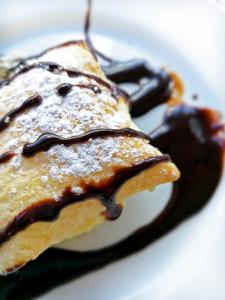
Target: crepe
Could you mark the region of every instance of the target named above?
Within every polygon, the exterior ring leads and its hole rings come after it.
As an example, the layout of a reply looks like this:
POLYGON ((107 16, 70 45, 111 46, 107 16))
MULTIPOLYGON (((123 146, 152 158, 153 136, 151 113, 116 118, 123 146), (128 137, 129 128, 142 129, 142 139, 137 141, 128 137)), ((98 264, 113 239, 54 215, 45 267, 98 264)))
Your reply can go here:
POLYGON ((93 191, 108 189, 125 173, 137 167, 135 172, 125 180, 115 193, 114 210, 122 207, 126 198, 131 195, 146 189, 151 189, 160 184, 177 180, 179 176, 179 172, 175 165, 166 157, 151 165, 146 165, 143 169, 136 166, 143 166, 143 162, 162 156, 161 152, 150 144, 146 136, 141 134, 130 118, 126 96, 122 93, 106 78, 98 64, 84 42, 77 41, 63 44, 45 51, 40 55, 25 62, 32 67, 19 66, 21 71, 11 72, 11 80, 1 85, 0 92, 0 117, 4 128, 0 132, 1 136, 0 145, 0 155, 8 155, 0 165, 0 274, 6 274, 23 266, 28 262, 36 258, 49 247, 66 239, 71 238, 90 230, 97 225, 105 221, 107 208, 104 202, 97 197, 93 191), (34 153, 28 153, 24 152, 24 146, 34 142, 43 134, 47 133, 56 134, 62 138, 66 139, 79 136, 97 129, 108 129, 118 131, 126 128, 128 134, 108 135, 90 138, 78 143, 65 144, 57 143, 34 153), (60 208, 54 219, 48 218, 49 208, 54 202, 59 203, 69 193, 78 197, 91 188, 92 196, 80 201, 75 201, 60 208), (38 221, 29 214, 36 209, 36 214, 40 213, 44 221, 38 221), (24 101, 30 100, 30 105, 23 107, 24 101), (18 112, 10 115, 9 112, 19 108, 18 112), (36 103, 31 103, 30 99, 36 99, 36 103))

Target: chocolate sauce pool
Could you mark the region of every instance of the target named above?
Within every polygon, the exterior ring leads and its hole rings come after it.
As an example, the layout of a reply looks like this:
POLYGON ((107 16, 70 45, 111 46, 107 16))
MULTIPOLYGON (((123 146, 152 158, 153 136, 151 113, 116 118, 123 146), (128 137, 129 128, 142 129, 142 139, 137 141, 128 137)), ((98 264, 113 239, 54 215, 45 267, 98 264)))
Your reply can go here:
POLYGON ((154 221, 138 230, 120 242, 112 246, 97 251, 77 252, 55 249, 49 249, 45 252, 36 260, 29 263, 19 271, 0 279, 0 299, 10 299, 24 300, 31 299, 59 285, 83 275, 89 272, 114 262, 143 249, 151 244, 169 232, 182 222, 202 209, 209 201, 218 184, 222 172, 223 164, 223 141, 220 137, 220 134, 223 129, 218 116, 211 110, 198 108, 185 105, 181 105, 168 110, 165 115, 161 126, 156 130, 150 134, 151 140, 153 145, 160 148, 164 152, 168 153, 181 171, 181 178, 174 184, 172 194, 166 207, 154 221))

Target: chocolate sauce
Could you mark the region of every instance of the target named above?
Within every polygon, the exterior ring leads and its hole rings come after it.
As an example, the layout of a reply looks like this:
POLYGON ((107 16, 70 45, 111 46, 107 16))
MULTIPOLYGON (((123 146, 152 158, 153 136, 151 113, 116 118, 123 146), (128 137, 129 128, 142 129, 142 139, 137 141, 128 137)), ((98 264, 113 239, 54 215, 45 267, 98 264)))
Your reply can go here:
POLYGON ((161 72, 155 74, 154 78, 150 80, 146 83, 141 85, 135 92, 130 95, 131 102, 131 106, 130 113, 132 117, 137 117, 142 115, 148 112, 148 111, 161 104, 167 102, 171 95, 172 88, 172 84, 171 79, 167 73, 163 70, 159 71, 161 72))
POLYGON ((42 97, 37 94, 32 96, 23 102, 20 106, 15 109, 12 110, 0 119, 0 132, 9 126, 11 121, 15 119, 19 114, 23 112, 29 108, 40 105, 42 101, 42 97))
POLYGON ((172 80, 168 73, 164 69, 158 70, 153 69, 145 60, 135 59, 123 62, 113 61, 109 66, 103 67, 105 73, 108 78, 118 84, 125 83, 136 83, 138 87, 136 91, 129 95, 130 103, 130 112, 132 117, 137 117, 142 115, 146 113, 153 108, 159 105, 168 101, 171 95, 172 90, 173 86, 172 80), (141 83, 142 79, 147 79, 147 82, 141 83))
MULTIPOLYGON (((83 72, 73 69, 64 68, 64 67, 54 62, 39 62, 29 65, 25 65, 17 70, 18 71, 14 73, 14 75, 7 79, 0 82, 0 89, 4 86, 9 85, 19 76, 33 69, 40 68, 45 70, 49 72, 57 74, 62 72, 66 72, 69 77, 78 77, 83 76, 91 80, 92 80, 110 90, 113 97, 117 100, 117 98, 121 93, 121 89, 117 88, 117 86, 116 85, 112 85, 108 82, 93 74, 91 74, 83 72)), ((79 85, 83 88, 85 87, 90 89, 94 92, 96 93, 100 93, 100 87, 98 90, 96 85, 91 84, 86 86, 84 85, 79 85)))
POLYGON ((92 54, 97 61, 96 53, 93 45, 91 40, 89 36, 90 24, 90 20, 92 5, 92 0, 87 0, 88 4, 87 6, 87 10, 85 20, 84 28, 85 40, 92 54))
POLYGON ((151 157, 135 164, 129 167, 126 167, 115 170, 115 174, 109 179, 99 186, 94 184, 84 185, 83 188, 84 192, 75 194, 69 186, 58 199, 45 199, 31 205, 19 214, 2 230, 0 230, 0 245, 9 239, 11 236, 24 229, 32 223, 40 221, 53 221, 58 217, 61 210, 67 205, 83 201, 86 201, 91 198, 98 198, 106 208, 106 212, 102 214, 109 219, 114 220, 120 216, 122 207, 116 204, 115 199, 116 194, 120 187, 129 179, 143 171, 152 167, 161 162, 169 161, 170 159, 168 155, 159 155, 161 156, 151 157))
POLYGON ((160 104, 167 102, 169 100, 172 90, 173 82, 169 74, 164 70, 154 70, 145 60, 137 59, 122 62, 108 57, 95 48, 94 47, 89 35, 91 10, 92 1, 88 0, 88 7, 86 15, 84 30, 86 42, 90 50, 96 59, 98 55, 109 64, 102 67, 107 77, 114 82, 118 84, 125 83, 133 83, 137 84, 137 89, 134 93, 130 94, 121 88, 115 86, 111 86, 109 83, 94 75, 72 70, 68 70, 57 64, 48 62, 41 63, 41 62, 31 65, 26 64, 32 59, 37 59, 51 50, 71 45, 76 43, 82 43, 82 41, 71 41, 49 48, 37 55, 34 55, 20 61, 18 65, 14 69, 14 75, 10 78, 1 82, 0 83, 0 87, 11 83, 17 76, 34 68, 43 68, 51 72, 55 72, 66 71, 69 77, 80 76, 85 76, 90 79, 92 79, 111 90, 113 96, 117 99, 118 95, 122 94, 126 100, 130 100, 129 106, 131 110, 130 111, 132 117, 138 117, 160 104), (142 79, 148 79, 148 81, 143 84, 141 83, 142 79))
POLYGON ((73 85, 68 83, 63 83, 59 85, 56 89, 58 94, 63 97, 67 95, 72 89, 73 85))
POLYGON ((129 101, 130 113, 133 118, 143 115, 153 108, 168 101, 171 95, 173 84, 172 78, 170 76, 164 69, 158 70, 153 69, 145 60, 140 59, 136 59, 125 61, 119 61, 111 58, 102 53, 95 48, 92 42, 89 34, 90 28, 90 19, 91 15, 92 1, 88 0, 88 6, 85 21, 84 30, 86 43, 95 58, 100 57, 108 64, 102 67, 107 77, 112 81, 118 84, 127 83, 135 83, 137 86, 137 90, 131 94, 120 88, 120 93, 124 95, 129 101), (142 84, 142 79, 147 79, 146 83, 142 84))
POLYGON ((4 154, 0 155, 0 164, 7 162, 12 159, 15 155, 15 153, 11 151, 7 151, 9 152, 5 152, 4 154))
POLYGON ((105 216, 106 219, 111 220, 115 220, 121 215, 122 211, 123 208, 121 204, 116 204, 114 205, 103 212, 102 215, 105 216))
POLYGON ((49 249, 34 261, 29 263, 17 272, 0 279, 0 299, 14 300, 31 299, 61 284, 116 261, 143 249, 165 235, 189 217, 195 214, 203 208, 209 201, 219 182, 223 166, 224 142, 224 138, 220 136, 223 131, 219 118, 213 111, 184 105, 181 105, 167 111, 162 124, 159 128, 150 134, 151 142, 165 152, 169 153, 173 160, 177 165, 181 172, 181 178, 174 184, 172 194, 166 207, 154 221, 138 230, 123 240, 114 245, 100 250, 83 252, 78 252, 55 249, 49 249))
POLYGON ((96 94, 100 94, 101 93, 101 89, 98 86, 89 84, 90 85, 78 84, 62 83, 56 89, 58 94, 63 97, 67 95, 72 89, 74 87, 78 87, 84 89, 88 89, 92 91, 96 94))
MULTIPOLYGON (((219 182, 223 167, 224 145, 224 128, 218 115, 210 110, 184 105, 180 105, 167 110, 161 125, 150 134, 151 143, 163 152, 168 153, 181 172, 181 177, 173 186, 173 191, 166 207, 154 221, 139 229, 123 240, 113 245, 100 250, 82 252, 78 252, 55 249, 48 249, 37 259, 29 263, 22 269, 6 277, 0 277, 0 300, 26 300, 31 299, 59 285, 93 271, 141 250, 150 245, 169 232, 188 218, 200 211, 209 201, 219 182)), ((55 219, 63 207, 72 203, 85 200, 90 197, 97 197, 105 205, 106 209, 103 215, 109 219, 115 219, 120 215, 122 207, 115 203, 115 195, 119 188, 126 180, 142 171, 163 160, 168 160, 168 156, 160 156, 152 159, 147 160, 129 168, 119 170, 113 178, 100 187, 92 186, 85 186, 83 194, 74 194, 70 188, 66 189, 59 199, 46 199, 30 207, 10 223, 0 235, 0 243, 6 241, 10 236, 27 227, 30 223, 38 221, 51 221, 55 219)), ((88 35, 90 21, 85 27, 86 37, 89 47, 93 49, 96 56, 100 56, 110 64, 104 67, 108 77, 119 83, 135 83, 141 87, 131 95, 131 112, 133 116, 139 116, 156 106, 167 101, 171 92, 171 78, 164 70, 156 71, 147 65, 145 61, 139 60, 124 62, 119 62, 109 58, 94 48, 88 35), (141 78, 148 78, 148 83, 140 84, 141 78)), ((28 155, 32 155, 38 151, 45 151, 55 143, 59 141, 57 136, 44 135, 34 143, 25 147, 28 155)), ((53 63, 47 67, 51 72, 60 71, 59 67, 53 63)), ((74 71, 68 70, 68 76, 80 76, 69 73, 74 71)), ((90 19, 90 9, 86 16, 90 19)), ((39 55, 44 55, 49 49, 39 55)), ((23 70, 25 62, 21 64, 23 70)), ((67 88, 62 94, 67 93, 67 88)), ((85 139, 82 135, 81 139, 85 139)))
POLYGON ((152 144, 157 147, 163 152, 170 154, 172 160, 177 166, 181 173, 181 178, 173 184, 173 191, 169 202, 163 213, 158 218, 158 227, 161 227, 165 233, 167 232, 188 217, 196 213, 208 203, 219 182, 223 167, 224 151, 224 126, 221 122, 219 115, 210 109, 193 107, 186 105, 180 105, 168 110, 165 115, 162 126, 158 128, 150 134, 152 144))
POLYGON ((114 94, 116 93, 116 87, 112 86, 111 85, 111 84, 97 76, 96 75, 78 71, 78 70, 64 68, 64 67, 54 62, 40 62, 29 65, 26 65, 19 69, 13 76, 8 79, 5 80, 0 84, 0 88, 6 85, 8 85, 19 76, 33 69, 40 68, 52 73, 55 73, 66 72, 69 77, 78 77, 83 76, 90 79, 111 90, 113 95, 114 94))
MULTIPOLYGON (((81 40, 71 40, 73 41, 68 41, 52 47, 50 47, 46 49, 40 53, 33 55, 27 56, 26 58, 22 59, 19 60, 18 64, 17 64, 8 70, 11 74, 16 73, 22 68, 23 68, 28 65, 29 65, 29 61, 34 60, 39 58, 47 53, 52 50, 57 49, 68 46, 75 45, 83 44, 83 41, 81 40)), ((1 85, 1 80, 0 83, 1 85)))
POLYGON ((105 128, 107 129, 97 129, 91 130, 83 134, 69 138, 63 138, 55 134, 49 133, 45 133, 40 136, 35 142, 29 144, 25 144, 23 150, 23 156, 30 157, 41 151, 48 151, 52 147, 58 144, 65 145, 70 146, 68 145, 87 142, 90 139, 102 138, 107 137, 116 137, 121 136, 134 137, 138 137, 143 138, 149 140, 149 136, 141 131, 137 131, 133 129, 129 128, 117 129, 111 129, 105 128))

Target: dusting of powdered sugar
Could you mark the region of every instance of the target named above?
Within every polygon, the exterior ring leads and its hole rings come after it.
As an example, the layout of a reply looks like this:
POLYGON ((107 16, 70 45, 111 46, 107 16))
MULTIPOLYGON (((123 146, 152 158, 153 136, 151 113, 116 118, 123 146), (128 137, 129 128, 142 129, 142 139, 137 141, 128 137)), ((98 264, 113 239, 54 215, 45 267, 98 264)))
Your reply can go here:
POLYGON ((55 146, 49 150, 47 154, 51 157, 51 161, 52 163, 49 169, 50 174, 52 178, 56 180, 60 180, 61 176, 68 175, 76 175, 81 177, 91 173, 101 171, 103 164, 116 163, 122 162, 117 158, 113 158, 118 152, 118 142, 120 141, 110 138, 105 138, 103 139, 98 139, 82 144, 72 146, 68 147, 63 147, 59 145, 55 146))
POLYGON ((42 176, 40 177, 42 178, 40 178, 43 183, 47 182, 48 180, 48 176, 44 175, 42 176))
MULTIPOLYGON (((16 150, 18 155, 12 158, 10 163, 15 169, 19 169, 21 165, 21 152, 24 144, 33 142, 43 133, 47 132, 57 134, 65 138, 81 134, 91 129, 104 128, 108 128, 117 129, 126 127, 130 125, 130 118, 126 111, 118 110, 118 104, 115 98, 111 94, 111 90, 103 86, 95 81, 84 76, 70 78, 66 72, 62 72, 55 74, 42 69, 33 69, 15 78, 10 85, 2 87, 0 91, 1 104, 3 108, 8 110, 19 106, 27 99, 36 93, 42 97, 42 102, 39 106, 30 108, 24 113, 17 116, 14 121, 7 130, 11 133, 11 138, 8 142, 4 143, 4 151, 16 150), (101 93, 96 94, 93 90, 75 87, 64 97, 57 94, 57 86, 62 83, 79 84, 87 85, 89 84, 96 85, 101 89, 101 93)), ((49 151, 44 153, 49 159, 48 174, 40 177, 41 182, 46 183, 50 177, 54 180, 61 180, 65 175, 82 176, 86 176, 93 172, 101 171, 104 164, 121 163, 118 153, 120 148, 121 138, 103 138, 91 139, 85 143, 68 147, 61 145, 54 146, 49 151)), ((50 60, 59 63, 67 57, 64 52, 63 47, 57 50, 55 59, 49 54, 44 55, 50 60)), ((138 156, 139 153, 133 149, 134 154, 138 156)), ((84 62, 78 60, 78 66, 84 62)))
POLYGON ((49 132, 56 133, 62 136, 67 137, 74 135, 80 134, 92 128, 101 128, 105 127, 118 128, 128 119, 123 113, 117 112, 116 108, 117 104, 116 100, 111 95, 111 91, 105 87, 100 86, 102 92, 96 95, 91 89, 84 89, 74 86, 69 94, 64 97, 58 95, 56 89, 58 85, 62 83, 81 84, 86 85, 95 83, 94 81, 84 77, 69 78, 65 72, 62 74, 54 74, 42 69, 33 69, 15 79, 10 86, 3 87, 0 95, 5 93, 6 97, 3 98, 3 102, 7 103, 19 105, 33 93, 38 93, 42 98, 42 104, 35 108, 30 109, 27 113, 23 113, 16 118, 15 126, 11 126, 9 130, 16 135, 19 132, 22 138, 21 142, 32 142, 43 132, 49 132), (13 93, 9 94, 10 89, 13 89, 13 93), (22 85, 24 87, 21 92, 22 85))
POLYGON ((58 64, 63 66, 65 68, 75 68, 80 71, 85 71, 84 65, 92 65, 93 63, 93 59, 92 55, 81 47, 77 46, 79 45, 73 44, 75 45, 69 45, 65 47, 61 48, 63 47, 56 48, 46 52, 47 53, 43 54, 41 58, 28 60, 27 64, 32 64, 37 62, 38 61, 53 61, 58 64), (85 62, 84 59, 84 52, 82 51, 86 51, 85 62))

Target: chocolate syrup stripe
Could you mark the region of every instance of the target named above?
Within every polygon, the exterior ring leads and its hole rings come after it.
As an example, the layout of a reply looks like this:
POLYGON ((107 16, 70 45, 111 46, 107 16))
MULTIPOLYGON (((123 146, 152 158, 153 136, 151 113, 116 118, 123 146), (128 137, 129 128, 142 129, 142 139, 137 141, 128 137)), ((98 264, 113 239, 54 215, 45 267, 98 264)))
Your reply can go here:
POLYGON ((162 156, 151 157, 135 164, 129 167, 122 168, 115 171, 115 175, 99 187, 88 185, 84 187, 84 193, 78 194, 72 192, 71 188, 67 188, 58 199, 45 199, 33 204, 15 217, 4 229, 0 231, 0 244, 5 242, 18 232, 26 228, 32 223, 40 221, 54 221, 59 215, 61 209, 70 204, 87 200, 91 198, 98 198, 106 208, 104 216, 112 220, 120 216, 121 210, 121 206, 116 204, 115 196, 120 187, 129 179, 135 176, 141 172, 154 166, 159 163, 169 161, 170 159, 168 155, 160 155, 162 156))
MULTIPOLYGON (((141 79, 148 77, 149 81, 143 85, 133 94, 129 95, 131 103, 136 107, 131 110, 131 114, 134 118, 143 114, 159 104, 166 102, 168 100, 172 90, 172 81, 168 73, 164 70, 154 70, 145 60, 137 59, 122 62, 109 58, 94 48, 94 50, 97 54, 111 63, 107 66, 102 67, 107 77, 114 82, 118 84, 125 83, 139 83, 141 79), (138 105, 140 109, 137 109, 138 105), (154 80, 152 84, 152 80, 154 80)), ((70 41, 47 49, 39 54, 31 56, 21 61, 18 66, 14 68, 17 72, 10 79, 0 82, 0 87, 10 83, 16 77, 21 74, 30 70, 29 65, 26 65, 27 61, 33 59, 37 59, 49 51, 70 45, 82 43, 82 41, 70 41)), ((85 76, 103 85, 111 90, 113 95, 122 93, 128 96, 128 94, 122 90, 120 91, 105 81, 94 75, 84 73, 76 71, 67 70, 58 65, 60 67, 66 72, 68 71, 68 76, 85 76)), ((90 49, 93 49, 93 45, 91 48, 89 43, 90 49)), ((39 63, 31 65, 32 66, 36 65, 39 63)))
POLYGON ((134 59, 126 61, 121 61, 115 60, 105 55, 93 47, 90 39, 88 36, 89 46, 92 50, 92 52, 99 56, 104 60, 109 63, 107 66, 102 66, 103 71, 109 79, 117 84, 128 83, 133 83, 137 85, 136 91, 130 94, 125 90, 121 87, 121 94, 124 94, 125 98, 129 99, 130 113, 133 118, 141 116, 149 111, 153 108, 168 101, 171 95, 173 88, 173 82, 168 72, 163 69, 157 70, 153 69, 145 60, 139 59, 134 59), (145 83, 141 83, 144 78, 145 83))
POLYGON ((98 86, 89 84, 90 85, 78 84, 62 83, 56 89, 59 95, 63 97, 67 95, 72 89, 74 87, 78 87, 82 89, 87 89, 91 90, 96 94, 100 94, 102 92, 100 88, 98 86))
POLYGON ((15 154, 15 153, 11 151, 7 151, 9 152, 6 152, 1 155, 0 156, 0 164, 7 162, 16 155, 15 154))
POLYGON ((17 272, 6 277, 0 277, 0 296, 1 300, 24 300, 32 299, 62 284, 135 253, 149 246, 175 228, 184 221, 201 210, 209 201, 219 182, 223 167, 224 145, 224 138, 219 134, 224 132, 224 128, 222 128, 220 119, 215 115, 213 111, 182 105, 173 109, 169 109, 164 117, 162 125, 150 135, 153 145, 170 154, 172 159, 181 171, 181 178, 174 184, 171 196, 166 207, 154 221, 134 232, 123 240, 114 245, 100 250, 81 252, 61 250, 52 248, 47 250, 38 258, 27 265, 17 272))
POLYGON ((102 66, 102 68, 107 77, 112 81, 118 84, 125 83, 134 83, 138 85, 137 89, 134 93, 130 94, 120 88, 122 94, 129 100, 130 113, 132 117, 137 117, 142 115, 158 105, 168 101, 172 92, 173 84, 172 80, 169 75, 165 70, 154 70, 145 60, 139 59, 135 59, 122 62, 111 58, 102 53, 95 48, 90 37, 90 22, 92 1, 88 0, 87 10, 84 27, 85 38, 90 50, 95 58, 100 57, 109 65, 102 66), (148 80, 144 84, 140 81, 143 79, 148 80))
POLYGON ((37 59, 49 51, 62 47, 82 43, 82 41, 71 41, 49 48, 38 55, 34 55, 22 60, 14 70, 17 71, 10 79, 0 82, 0 87, 11 82, 14 78, 23 73, 28 71, 34 67, 42 67, 51 71, 58 69, 58 71, 66 71, 69 76, 85 76, 88 78, 92 79, 110 89, 116 100, 118 95, 122 94, 125 98, 130 100, 129 105, 131 108, 131 116, 136 117, 140 116, 158 105, 166 102, 170 97, 172 90, 172 81, 168 73, 164 70, 156 71, 144 60, 136 59, 123 62, 115 60, 106 56, 102 53, 94 48, 94 47, 89 36, 91 8, 91 1, 89 0, 84 29, 86 41, 94 57, 98 56, 102 57, 105 61, 109 62, 109 66, 103 66, 106 75, 109 79, 118 84, 125 83, 135 83, 139 85, 139 87, 134 93, 130 94, 120 88, 111 85, 107 82, 94 75, 92 75, 76 71, 72 71, 64 68, 54 63, 48 67, 40 63, 34 64, 30 66, 25 64, 32 59, 37 59), (148 78, 148 82, 140 85, 141 79, 148 78))
MULTIPOLYGON (((12 110, 5 115, 0 119, 0 132, 7 128, 14 119, 20 114, 30 108, 40 105, 42 102, 42 98, 40 95, 36 94, 26 100, 18 107, 17 108, 12 110)), ((78 84, 74 85, 67 83, 63 83, 56 87, 57 93, 61 96, 66 96, 67 93, 69 93, 73 86, 80 87, 78 88, 88 89, 92 90, 95 94, 101 93, 101 89, 97 86, 93 85, 86 85, 78 84)))
POLYGON ((23 156, 30 157, 41 151, 48 151, 52 147, 58 144, 68 145, 87 142, 90 139, 102 138, 107 137, 120 137, 118 136, 136 137, 146 139, 149 141, 149 136, 141 131, 137 131, 133 129, 129 128, 117 129, 111 129, 105 128, 107 129, 94 129, 87 132, 83 134, 69 138, 63 138, 55 134, 49 133, 45 133, 40 136, 35 142, 29 144, 25 144, 23 150, 23 156))
POLYGON ((164 69, 158 70, 154 70, 145 60, 137 59, 127 61, 123 62, 113 61, 109 66, 103 67, 103 69, 107 77, 118 84, 127 83, 136 83, 138 86, 137 90, 131 94, 127 93, 130 101, 130 112, 132 117, 136 117, 140 116, 144 114, 153 108, 159 105, 168 101, 170 97, 173 87, 172 79, 169 75, 164 69), (141 83, 141 79, 145 79, 145 83, 141 83))
POLYGON ((109 79, 117 83, 117 84, 126 83, 137 83, 143 78, 154 78, 156 74, 156 71, 150 67, 150 66, 145 60, 139 59, 131 59, 133 60, 123 61, 114 61, 113 59, 112 63, 107 66, 102 67, 104 72, 109 79))
POLYGON ((30 65, 26 65, 22 68, 17 71, 11 78, 5 80, 0 84, 0 88, 6 85, 8 85, 16 78, 22 74, 23 74, 31 70, 36 68, 40 68, 52 73, 62 72, 66 72, 69 77, 78 77, 83 76, 89 79, 93 80, 99 84, 105 87, 111 91, 113 96, 116 96, 118 93, 115 86, 113 86, 109 83, 106 81, 95 75, 70 69, 65 68, 62 66, 56 63, 52 62, 40 62, 30 65))
POLYGON ((37 59, 44 55, 48 52, 55 49, 62 48, 68 46, 81 44, 82 45, 84 43, 83 40, 70 40, 72 41, 68 41, 46 49, 40 53, 35 55, 32 55, 20 60, 18 64, 10 69, 10 72, 15 72, 21 68, 22 67, 26 66, 29 61, 30 60, 37 59))
POLYGON ((23 112, 29 108, 40 105, 42 101, 42 97, 37 94, 33 96, 32 96, 26 100, 17 108, 12 110, 0 119, 0 132, 2 131, 9 126, 11 121, 14 120, 17 115, 23 112))
MULTIPOLYGON (((108 66, 103 67, 107 77, 114 82, 118 84, 125 83, 136 83, 139 87, 134 93, 130 94, 120 88, 110 84, 109 83, 94 75, 64 68, 57 63, 49 62, 41 62, 30 65, 24 65, 10 78, 1 82, 0 87, 10 84, 16 77, 35 68, 43 68, 50 72, 67 72, 68 76, 72 77, 83 76, 93 80, 109 89, 114 97, 117 99, 117 96, 122 94, 126 99, 129 98, 129 103, 131 108, 130 112, 132 117, 137 117, 142 115, 158 105, 166 102, 170 97, 172 90, 172 81, 168 73, 164 70, 155 70, 144 60, 137 59, 135 60, 130 60, 125 62, 121 62, 113 60, 108 66), (141 80, 147 78, 148 80, 144 84, 140 84, 141 80)), ((55 47, 62 47, 73 42, 69 42, 55 47)))
POLYGON ((88 4, 87 6, 87 10, 85 20, 84 28, 85 40, 89 48, 89 49, 96 60, 97 60, 96 53, 91 40, 89 36, 90 24, 91 8, 91 0, 87 0, 88 4))

